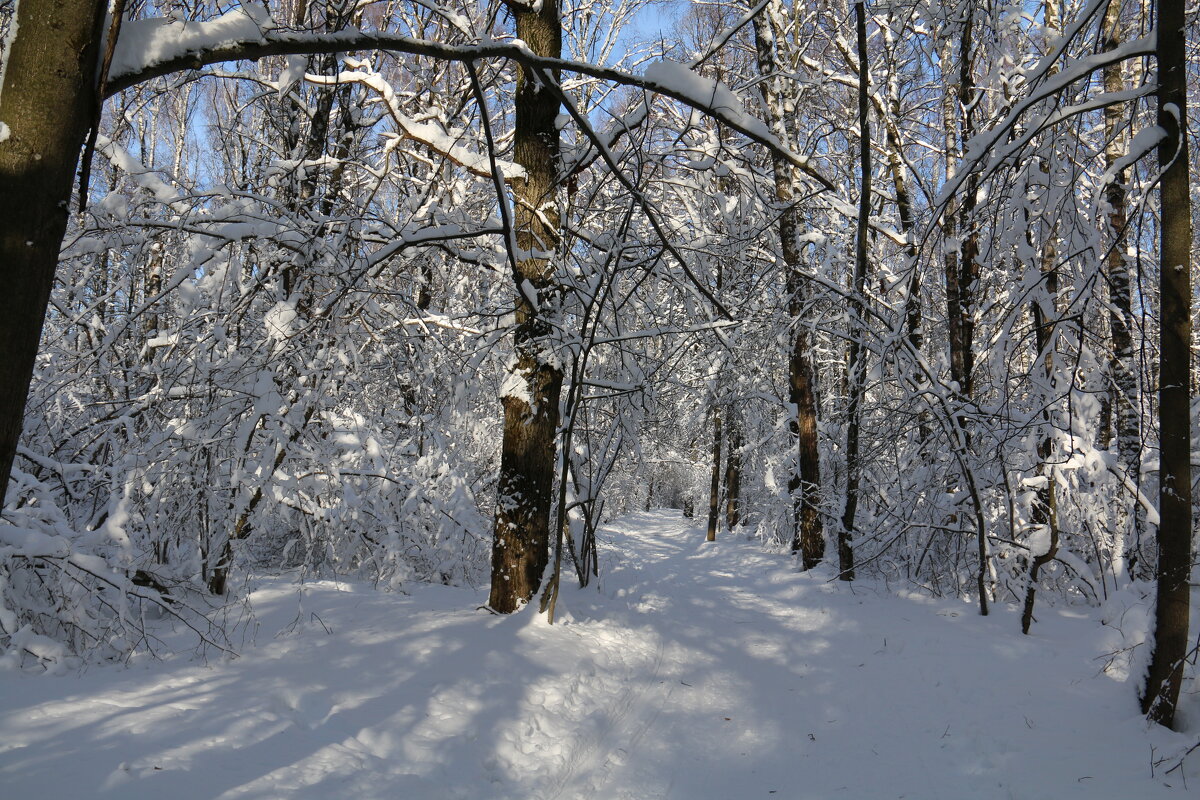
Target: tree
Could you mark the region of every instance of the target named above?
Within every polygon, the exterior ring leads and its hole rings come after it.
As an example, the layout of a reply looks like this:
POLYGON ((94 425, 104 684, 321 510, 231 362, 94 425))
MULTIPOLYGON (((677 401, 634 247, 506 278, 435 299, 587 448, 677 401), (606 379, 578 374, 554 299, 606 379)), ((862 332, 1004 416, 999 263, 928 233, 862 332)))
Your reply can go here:
POLYGON ((5 494, 23 422, 26 399, 69 211, 68 206, 78 158, 87 133, 97 119, 102 94, 97 82, 102 25, 107 4, 94 0, 73 0, 52 4, 19 3, 14 23, 17 34, 11 41, 0 91, 0 225, 0 259, 5 271, 5 290, 0 296, 0 418, 0 499, 5 494))
MULTIPOLYGON (((515 161, 526 173, 513 181, 515 243, 510 245, 516 307, 513 363, 502 393, 504 424, 492 563, 491 609, 505 614, 517 609, 537 592, 549 555, 549 520, 553 494, 559 403, 563 375, 550 339, 561 294, 554 284, 555 260, 560 239, 557 195, 559 164, 558 97, 542 85, 548 80, 559 81, 558 72, 535 72, 520 64, 517 75, 514 138, 515 161)), ((517 36, 538 56, 557 59, 561 54, 561 31, 557 0, 542 3, 539 10, 518 0, 507 3, 515 18, 517 36)))
MULTIPOLYGON (((703 89, 670 78, 656 80, 615 69, 562 60, 558 11, 555 5, 511 2, 520 42, 451 44, 381 31, 297 31, 276 25, 262 5, 249 3, 223 16, 215 37, 201 21, 187 35, 171 38, 183 28, 168 22, 154 29, 163 35, 154 53, 137 52, 137 39, 123 52, 119 47, 120 12, 107 32, 101 31, 101 3, 46 9, 21 8, 1 109, 12 133, 0 145, 0 168, 15 191, 5 193, 6 226, 0 254, 17 274, 3 330, 12 380, 6 381, 0 411, 4 421, 1 459, 8 475, 17 444, 25 396, 65 224, 73 169, 102 99, 141 82, 210 64, 275 56, 329 54, 358 50, 380 50, 460 64, 475 75, 478 64, 506 58, 518 65, 514 154, 523 175, 505 175, 495 163, 495 139, 489 136, 495 183, 502 210, 509 185, 516 205, 505 227, 516 300, 513 371, 503 393, 506 415, 497 521, 496 570, 514 589, 497 588, 495 607, 509 611, 533 593, 545 563, 561 373, 547 344, 560 294, 553 281, 554 255, 559 239, 557 212, 558 109, 568 99, 562 92, 559 75, 564 67, 591 78, 663 93, 716 118, 733 130, 773 149, 799 168, 812 173, 811 166, 703 89), (107 54, 99 80, 94 65, 102 39, 107 54), (65 64, 49 72, 57 82, 43 83, 44 63, 65 64), (119 67, 111 60, 114 52, 122 54, 119 67)), ((440 156, 458 164, 455 147, 422 139, 440 156)), ((607 147, 584 117, 576 117, 602 155, 607 147)), ((378 87, 376 77, 362 72, 348 79, 378 87)), ((289 446, 285 443, 271 458, 277 469, 289 446)), ((215 559, 224 570, 227 540, 215 559)), ((257 492, 251 489, 247 509, 253 514, 257 492)), ((483 94, 476 74, 473 84, 479 100, 483 94)), ((224 588, 219 575, 213 589, 224 588)))
MULTIPOLYGON (((1037 486, 1031 512, 1031 522, 1037 531, 1046 533, 1044 551, 1030 553, 1029 577, 1022 613, 1022 631, 1028 635, 1032 620, 1041 569, 1051 563, 1057 554, 1060 537, 1058 520, 1056 483, 1052 459, 1055 454, 1054 425, 1057 408, 1055 393, 1059 280, 1055 234, 1058 227, 1053 219, 1042 219, 1040 251, 1034 240, 1034 219, 1028 219, 1027 240, 1030 252, 1037 252, 1042 279, 1031 308, 1035 328, 1033 361, 1040 363, 1044 374, 1042 412, 1043 426, 1038 435, 1036 476, 1037 486)), ((1047 37, 1054 42, 1062 34, 1060 10, 1055 0, 1043 3, 1043 14, 1047 37)), ((1039 161, 1040 183, 1049 188, 1050 163, 1055 159, 1055 142, 1051 139, 1039 161)), ((1050 217, 1049 209, 1044 207, 1042 217, 1050 217)), ((1057 70, 1051 69, 1048 74, 1053 75, 1057 70)))
POLYGON ((865 391, 865 354, 861 337, 863 309, 868 269, 868 220, 871 208, 871 138, 869 118, 869 77, 867 43, 866 5, 864 0, 855 3, 855 20, 858 68, 859 180, 859 200, 855 239, 855 264, 852 291, 852 321, 849 331, 850 341, 847 365, 849 396, 848 400, 846 453, 847 463, 847 490, 841 529, 838 536, 839 578, 849 581, 854 579, 854 555, 852 545, 862 472, 860 460, 861 409, 865 391))
MULTIPOLYGON (((1128 169, 1121 164, 1128 152, 1128 138, 1121 127, 1132 122, 1134 112, 1130 103, 1113 103, 1104 108, 1105 168, 1115 174, 1104 192, 1109 208, 1108 222, 1112 239, 1105 258, 1105 273, 1111 305, 1109 320, 1111 351, 1107 371, 1111 384, 1106 411, 1113 419, 1119 464, 1134 489, 1131 503, 1121 503, 1118 509, 1117 524, 1122 535, 1126 537, 1124 563, 1132 574, 1145 574, 1149 561, 1142 558, 1142 537, 1145 526, 1145 512, 1137 496, 1141 485, 1141 406, 1133 336, 1135 321, 1128 249, 1128 226, 1127 197, 1128 169)), ((1112 0, 1105 14, 1102 47, 1110 52, 1122 44, 1122 10, 1125 5, 1121 0, 1112 0)), ((1121 62, 1104 68, 1104 90, 1110 94, 1126 89, 1121 62)), ((1111 425, 1105 419, 1102 444, 1108 448, 1111 425)))
MULTIPOLYGON (((17 204, 5 191, 5 250, 25 259, 3 322, 8 370, 36 358, 2 537, 32 530, 102 559, 121 578, 204 580, 220 594, 234 562, 325 568, 385 582, 482 579, 491 553, 493 609, 514 611, 543 584, 550 613, 564 561, 585 581, 597 570, 597 525, 625 508, 709 493, 714 536, 721 518, 798 552, 806 568, 824 558, 823 517, 846 488, 838 557, 844 575, 879 576, 933 593, 1027 603, 1022 625, 1031 626, 1035 601, 1096 603, 1159 562, 1160 633, 1146 710, 1161 716, 1178 679, 1179 565, 1189 563, 1187 480, 1187 386, 1189 286, 1171 283, 1195 232, 1180 224, 1178 173, 1166 171, 1159 196, 1146 81, 1123 79, 1156 43, 1121 26, 1118 2, 868 5, 864 2, 706 4, 694 40, 645 44, 620 69, 561 57, 612 59, 614 35, 587 38, 632 6, 510 2, 482 8, 454 0, 455 15, 419 3, 351 7, 345 3, 243 4, 216 20, 212 4, 189 7, 190 22, 131 18, 175 5, 157 0, 116 28, 92 19, 96 70, 76 69, 75 105, 36 98, 50 46, 30 56, 39 21, 20 26, 0 107, 5 182, 36 182, 17 204), (32 248, 34 224, 64 212, 75 162, 95 124, 96 159, 86 212, 69 216, 63 248, 32 248), (1159 558, 1134 559, 1128 499, 1159 477, 1164 496, 1159 558), (56 194, 39 191, 29 118, 61 138, 56 194), (1137 424, 1138 387, 1157 385, 1156 355, 1162 356, 1160 419, 1137 424), (1158 474, 1139 439, 1162 432, 1158 474), (200 99, 216 110, 189 126, 187 108, 200 99), (52 292, 41 353, 35 351, 46 292, 52 292), (96 122, 97 99, 120 92, 111 112, 96 122), (153 31, 154 52, 136 46, 153 31)), ((79 574, 48 546, 19 564, 1 547, 2 593, 42 591, 20 618, 70 631, 76 607, 54 601, 79 574)), ((16 449, 23 374, 8 381, 18 420, 4 446, 16 449)), ((1162 167, 1186 163, 1186 152, 1163 142, 1162 167)), ((83 589, 72 597, 94 609, 109 596, 83 589)), ((1164 84, 1160 114, 1185 113, 1164 84)))
MULTIPOLYGON (((799 229, 800 211, 797 205, 798 181, 793 167, 781 158, 773 156, 771 164, 775 198, 779 204, 777 228, 786 284, 787 302, 791 328, 791 347, 788 356, 789 432, 795 443, 795 458, 787 485, 792 505, 791 551, 800 554, 805 570, 817 566, 823 558, 825 546, 819 504, 821 479, 815 375, 811 342, 801 318, 810 291, 803 274, 799 229)), ((764 12, 754 17, 755 44, 764 115, 776 136, 785 141, 788 133, 785 118, 787 103, 777 61, 780 9, 773 1, 764 12)))
POLYGON ((1187 651, 1191 595, 1189 580, 1192 564, 1191 389, 1191 206, 1187 136, 1187 74, 1185 4, 1179 0, 1160 0, 1156 7, 1158 98, 1157 124, 1164 131, 1159 146, 1161 213, 1159 255, 1160 281, 1160 361, 1159 394, 1160 445, 1158 552, 1155 601, 1154 647, 1142 697, 1143 710, 1154 722, 1173 727, 1187 651))

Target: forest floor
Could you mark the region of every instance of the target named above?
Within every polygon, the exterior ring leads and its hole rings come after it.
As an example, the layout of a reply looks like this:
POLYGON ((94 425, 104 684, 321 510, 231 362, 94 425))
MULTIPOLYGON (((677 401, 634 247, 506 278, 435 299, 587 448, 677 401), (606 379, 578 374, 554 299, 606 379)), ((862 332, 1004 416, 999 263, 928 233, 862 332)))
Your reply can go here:
MULTIPOLYGON (((251 612, 237 659, 177 656, 53 677, 0 673, 0 796, 11 798, 223 798, 570 799, 939 798, 1182 798, 1200 789, 1200 753, 1166 771, 1195 738, 1147 725, 1138 714, 1133 680, 1106 664, 1119 642, 1095 610, 1042 607, 1032 636, 1021 636, 1016 610, 1002 607, 985 619, 968 603, 893 593, 865 581, 846 586, 825 570, 799 574, 788 557, 734 536, 708 544, 673 511, 628 516, 603 531, 607 559, 598 588, 564 590, 555 626, 531 609, 506 618, 480 611, 483 589, 417 587, 409 596, 345 582, 252 578, 251 612)), ((1184 715, 1200 728, 1200 696, 1189 686, 1184 715)))

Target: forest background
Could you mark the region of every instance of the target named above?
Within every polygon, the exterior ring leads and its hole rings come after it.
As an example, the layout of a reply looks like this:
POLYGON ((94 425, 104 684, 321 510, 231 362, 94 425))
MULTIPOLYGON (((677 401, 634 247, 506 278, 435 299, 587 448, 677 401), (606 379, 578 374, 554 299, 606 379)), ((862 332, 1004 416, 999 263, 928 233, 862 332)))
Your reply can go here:
POLYGON ((627 511, 665 505, 706 514, 709 539, 737 532, 794 552, 802 569, 833 562, 839 576, 989 604, 1017 603, 1028 631, 1041 603, 1099 605, 1117 592, 1139 591, 1158 608, 1142 698, 1148 714, 1169 726, 1188 664, 1197 458, 1194 189, 1197 7, 1165 1, 698 3, 670 6, 679 23, 648 41, 626 31, 650 3, 208 2, 26 3, 0 4, 0 245, 5 274, 0 428, 9 475, 0 538, 0 643, 12 664, 49 666, 123 657, 154 644, 156 613, 189 627, 210 647, 230 646, 208 606, 238 595, 237 577, 264 570, 356 576, 399 591, 416 582, 489 584, 491 609, 506 613, 532 601, 552 617, 560 581, 595 578, 601 522, 627 511))

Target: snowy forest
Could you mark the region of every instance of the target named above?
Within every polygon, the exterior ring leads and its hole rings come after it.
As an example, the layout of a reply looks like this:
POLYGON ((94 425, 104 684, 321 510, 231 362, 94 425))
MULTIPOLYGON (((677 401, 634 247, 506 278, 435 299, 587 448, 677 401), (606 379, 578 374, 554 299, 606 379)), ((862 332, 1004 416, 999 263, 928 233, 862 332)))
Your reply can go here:
POLYGON ((1200 498, 1200 336, 1196 335, 1199 179, 1200 4, 1175 0, 0 0, 0 470, 0 793, 15 796, 344 797, 1167 797, 1200 783, 1200 639, 1193 597, 1200 498), (100 721, 117 706, 141 713, 140 722, 100 721), (841 714, 859 728, 816 730, 841 714), (906 726, 931 732, 897 744, 906 726))

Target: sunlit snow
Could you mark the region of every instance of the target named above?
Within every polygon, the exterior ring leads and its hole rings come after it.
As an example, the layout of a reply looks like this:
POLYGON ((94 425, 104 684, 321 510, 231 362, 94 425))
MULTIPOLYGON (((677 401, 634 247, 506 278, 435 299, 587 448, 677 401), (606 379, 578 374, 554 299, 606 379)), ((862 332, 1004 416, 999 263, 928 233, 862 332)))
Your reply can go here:
POLYGON ((240 658, 136 660, 127 668, 97 667, 79 675, 45 678, 14 670, 0 675, 0 782, 6 797, 235 798, 688 798, 1181 798, 1182 775, 1151 774, 1152 756, 1178 747, 1184 738, 1141 719, 1127 675, 1105 666, 1119 642, 1087 616, 1043 610, 1035 636, 1021 637, 1014 610, 979 619, 971 604, 889 593, 881 586, 836 583, 828 571, 797 573, 787 556, 764 552, 758 543, 727 537, 708 544, 673 511, 633 515, 602 531, 608 555, 598 588, 565 591, 554 627, 531 609, 507 618, 476 610, 485 598, 481 590, 423 586, 406 597, 347 582, 294 583, 286 577, 250 578, 250 605, 227 610, 244 634, 240 658))

